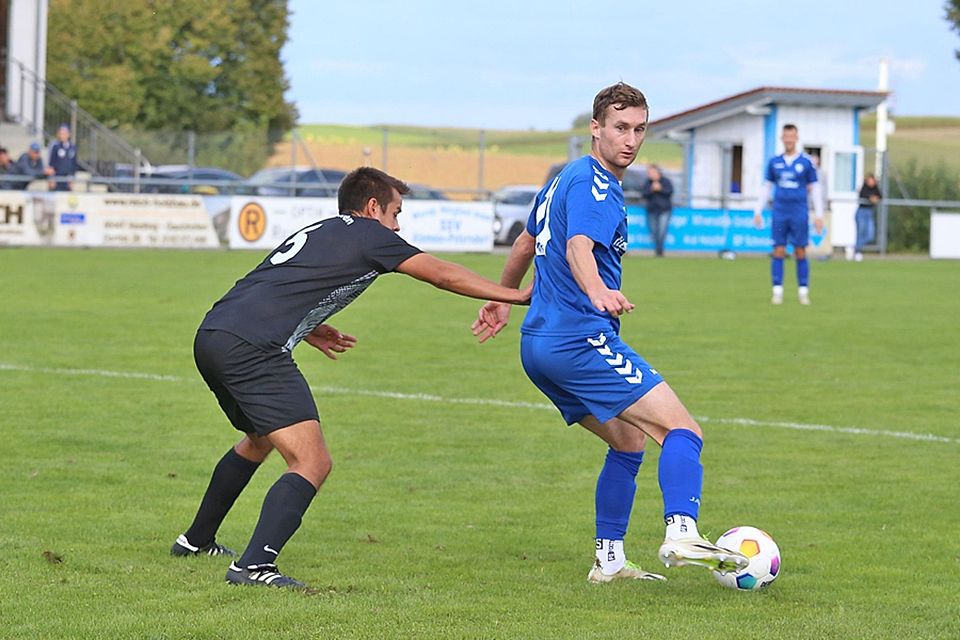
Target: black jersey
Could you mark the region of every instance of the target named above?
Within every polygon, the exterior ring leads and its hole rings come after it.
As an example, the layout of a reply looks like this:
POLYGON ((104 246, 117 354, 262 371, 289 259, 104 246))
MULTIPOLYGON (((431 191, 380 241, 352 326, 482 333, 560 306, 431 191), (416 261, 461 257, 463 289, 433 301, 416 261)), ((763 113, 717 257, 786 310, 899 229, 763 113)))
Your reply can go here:
POLYGON ((405 260, 422 252, 374 219, 340 215, 304 227, 271 252, 255 269, 239 280, 225 296, 215 303, 200 325, 200 329, 217 329, 229 332, 262 349, 290 351, 318 325, 356 299, 379 275, 393 271, 405 260))

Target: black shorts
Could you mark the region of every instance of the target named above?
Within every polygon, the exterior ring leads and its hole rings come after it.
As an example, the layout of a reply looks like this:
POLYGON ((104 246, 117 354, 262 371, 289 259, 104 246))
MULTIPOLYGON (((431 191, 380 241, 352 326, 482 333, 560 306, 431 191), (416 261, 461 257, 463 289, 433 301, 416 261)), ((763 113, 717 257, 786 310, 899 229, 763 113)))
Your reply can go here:
POLYGON ((204 380, 216 397, 223 411, 235 428, 246 433, 263 435, 305 420, 319 420, 317 408, 308 384, 299 370, 290 353, 278 350, 274 353, 265 351, 228 332, 217 330, 199 329, 194 344, 195 362, 204 380))

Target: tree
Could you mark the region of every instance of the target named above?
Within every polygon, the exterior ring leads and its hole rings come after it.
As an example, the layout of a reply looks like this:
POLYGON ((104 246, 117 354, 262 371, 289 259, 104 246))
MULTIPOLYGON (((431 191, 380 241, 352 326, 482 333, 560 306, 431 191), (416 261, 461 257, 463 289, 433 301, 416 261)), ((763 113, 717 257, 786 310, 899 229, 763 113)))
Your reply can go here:
MULTIPOLYGON (((296 123, 296 108, 283 97, 288 87, 279 54, 287 39, 288 13, 286 0, 223 0, 214 4, 204 0, 49 0, 47 79, 110 127, 139 130, 209 133, 213 132, 252 135, 264 141, 263 157, 270 151, 267 142, 275 142, 296 123)), ((180 144, 173 135, 170 144, 180 144)))
MULTIPOLYGON (((945 19, 951 24, 951 28, 959 33, 960 33, 960 0, 947 0, 945 7, 946 14, 945 19)), ((959 61, 960 59, 960 48, 955 51, 955 55, 959 61)))
POLYGON ((586 112, 580 114, 576 116, 572 123, 572 128, 575 129, 587 128, 590 124, 592 119, 592 112, 586 112))

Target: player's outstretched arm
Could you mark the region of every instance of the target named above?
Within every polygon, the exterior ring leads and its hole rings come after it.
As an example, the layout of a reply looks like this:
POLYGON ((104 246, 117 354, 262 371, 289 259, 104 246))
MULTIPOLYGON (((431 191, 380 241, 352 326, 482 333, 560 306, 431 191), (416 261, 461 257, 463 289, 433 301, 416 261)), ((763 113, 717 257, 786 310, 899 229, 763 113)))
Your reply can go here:
POLYGON ((304 339, 307 343, 321 351, 324 355, 333 360, 337 359, 336 353, 342 353, 355 346, 357 339, 353 336, 342 333, 330 325, 325 324, 321 324, 316 327, 304 339))
MULTIPOLYGON (((524 229, 515 241, 502 272, 500 283, 505 286, 515 288, 519 286, 528 271, 534 256, 535 239, 524 229)), ((471 328, 474 336, 478 337, 480 343, 494 337, 508 324, 511 305, 504 303, 491 301, 482 306, 471 328)))
POLYGON ((596 261, 593 255, 594 240, 585 235, 575 235, 567 241, 567 248, 566 257, 572 273, 578 285, 598 310, 607 312, 616 317, 633 310, 635 306, 619 291, 609 289, 600 277, 596 261))
POLYGON ((528 304, 531 292, 529 287, 522 291, 497 284, 458 264, 442 260, 426 253, 421 253, 407 259, 396 268, 397 271, 433 285, 439 288, 468 297, 517 304, 528 304))

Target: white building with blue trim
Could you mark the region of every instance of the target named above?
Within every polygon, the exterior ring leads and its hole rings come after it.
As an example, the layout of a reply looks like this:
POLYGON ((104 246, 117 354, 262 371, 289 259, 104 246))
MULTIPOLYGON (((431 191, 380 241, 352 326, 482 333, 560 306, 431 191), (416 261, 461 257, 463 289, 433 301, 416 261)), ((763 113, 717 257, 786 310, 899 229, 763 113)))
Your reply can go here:
MULTIPOLYGON (((760 193, 768 158, 783 152, 780 136, 783 124, 797 125, 802 149, 819 159, 824 192, 831 215, 826 246, 844 246, 853 244, 855 237, 854 215, 857 204, 857 195, 864 176, 864 151, 860 143, 860 117, 863 112, 874 109, 887 98, 887 92, 809 89, 780 87, 761 87, 650 122, 647 138, 673 140, 684 147, 683 184, 676 190, 686 195, 686 205, 694 211, 731 213, 751 212, 760 193)), ((741 225, 740 215, 731 220, 727 217, 725 247, 736 250, 766 250, 767 246, 759 246, 761 237, 733 238, 730 230, 741 225)), ((680 250, 714 250, 713 246, 697 246, 697 242, 682 242, 680 225, 692 224, 692 220, 684 217, 685 209, 681 207, 675 210, 676 234, 674 248, 680 250)))

